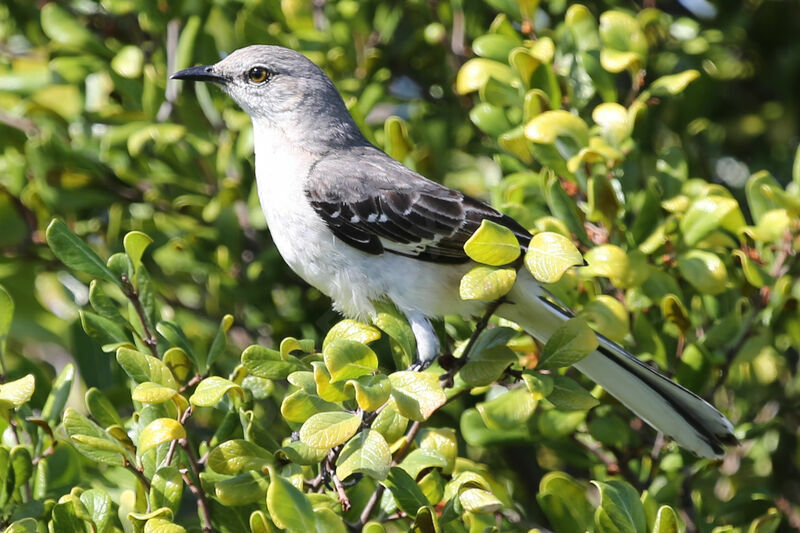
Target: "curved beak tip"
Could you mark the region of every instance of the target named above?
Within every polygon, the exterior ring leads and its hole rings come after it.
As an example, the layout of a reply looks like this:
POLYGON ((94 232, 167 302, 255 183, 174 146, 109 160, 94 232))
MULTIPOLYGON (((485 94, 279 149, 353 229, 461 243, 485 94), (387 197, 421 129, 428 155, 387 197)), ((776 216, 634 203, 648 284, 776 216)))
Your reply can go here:
POLYGON ((213 72, 213 66, 195 66, 177 72, 171 75, 170 79, 184 80, 189 81, 198 81, 220 83, 224 83, 226 78, 213 72))

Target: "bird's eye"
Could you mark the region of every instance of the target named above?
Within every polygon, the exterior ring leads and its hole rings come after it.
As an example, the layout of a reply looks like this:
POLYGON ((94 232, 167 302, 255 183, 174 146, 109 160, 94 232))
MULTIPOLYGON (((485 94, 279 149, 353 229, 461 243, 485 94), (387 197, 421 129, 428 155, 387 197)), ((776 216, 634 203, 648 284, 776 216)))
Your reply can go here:
POLYGON ((263 67, 253 67, 248 71, 247 76, 249 80, 253 83, 257 84, 261 84, 265 82, 269 79, 270 75, 269 70, 263 67))

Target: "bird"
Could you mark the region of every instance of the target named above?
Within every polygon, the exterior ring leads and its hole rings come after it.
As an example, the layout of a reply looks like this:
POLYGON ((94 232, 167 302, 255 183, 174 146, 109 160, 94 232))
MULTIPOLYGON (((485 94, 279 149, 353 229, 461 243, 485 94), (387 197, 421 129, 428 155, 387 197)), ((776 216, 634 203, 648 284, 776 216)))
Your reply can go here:
MULTIPOLYGON (((304 280, 331 298, 335 309, 349 318, 371 320, 380 302, 390 302, 406 317, 416 340, 418 362, 422 367, 436 359, 441 347, 431 320, 446 315, 480 316, 489 304, 476 300, 462 300, 459 295, 460 280, 475 264, 464 252, 464 244, 485 220, 505 226, 517 237, 524 252, 532 234, 512 218, 481 201, 429 179, 408 168, 370 143, 358 128, 333 82, 317 65, 297 51, 275 45, 254 45, 236 50, 213 65, 191 67, 172 74, 171 79, 215 83, 249 115, 252 121, 256 181, 259 200, 275 245, 288 266, 304 280)), ((712 405, 643 362, 599 333, 597 350, 573 365, 643 420, 697 456, 719 460, 724 454, 724 445, 737 443, 731 422, 712 405)), ((572 316, 523 268, 515 284, 495 313, 513 322, 542 343, 572 316)))

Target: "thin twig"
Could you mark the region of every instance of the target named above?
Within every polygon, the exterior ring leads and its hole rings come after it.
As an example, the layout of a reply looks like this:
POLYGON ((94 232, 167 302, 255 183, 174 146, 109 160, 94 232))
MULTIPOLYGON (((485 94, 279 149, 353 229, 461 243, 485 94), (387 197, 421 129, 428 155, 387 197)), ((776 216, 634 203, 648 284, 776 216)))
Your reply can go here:
POLYGON ((187 469, 181 469, 180 472, 184 482, 195 497, 198 508, 202 514, 203 528, 203 532, 213 532, 210 514, 204 493, 196 486, 188 475, 187 469))
MULTIPOLYGON (((195 496, 198 508, 201 512, 203 525, 203 531, 208 532, 213 531, 209 506, 204 492, 195 485, 186 473, 185 468, 181 472, 182 477, 190 490, 195 496)), ((180 439, 179 443, 185 452, 190 466, 199 483, 200 480, 200 470, 196 456, 189 442, 185 439, 180 439)))
MULTIPOLYGON (((173 459, 176 449, 178 442, 177 440, 173 440, 170 444, 170 447, 164 461, 165 466, 169 466, 173 459)), ((193 410, 193 406, 189 406, 184 412, 181 417, 179 421, 181 425, 185 425, 186 422, 191 415, 193 410)))
POLYGON ((143 341, 150 351, 153 357, 159 358, 157 347, 157 339, 150 329, 147 317, 140 300, 138 292, 131 282, 127 275, 123 274, 121 277, 124 287, 125 296, 131 301, 138 316, 144 333, 143 341))
POLYGON ((475 329, 471 335, 464 350, 459 358, 444 355, 440 357, 440 366, 448 365, 447 372, 439 377, 443 387, 448 388, 453 387, 455 374, 467 363, 470 353, 480 335, 487 327, 491 317, 496 311, 506 300, 501 298, 492 302, 486 309, 482 317, 476 324, 475 329))
POLYGON ((345 489, 338 477, 335 473, 331 473, 331 478, 337 493, 339 502, 340 502, 343 511, 345 512, 349 511, 351 507, 351 503, 345 491, 345 489))
MULTIPOLYGON (((167 27, 166 45, 167 59, 167 70, 168 76, 176 70, 177 51, 180 29, 180 20, 176 18, 169 21, 167 27)), ((165 92, 165 99, 157 112, 156 119, 159 122, 165 122, 172 112, 173 104, 179 94, 180 86, 177 82, 168 79, 165 92)))
POLYGON ((137 478, 143 485, 148 492, 150 489, 150 481, 146 478, 141 470, 126 459, 124 459, 124 467, 134 474, 137 478))

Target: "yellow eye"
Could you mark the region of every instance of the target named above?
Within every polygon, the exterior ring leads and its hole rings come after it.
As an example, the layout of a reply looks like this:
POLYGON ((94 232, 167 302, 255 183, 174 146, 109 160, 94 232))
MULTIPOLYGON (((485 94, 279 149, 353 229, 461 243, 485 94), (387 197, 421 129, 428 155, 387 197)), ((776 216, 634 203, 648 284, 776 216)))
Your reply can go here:
POLYGON ((248 71, 247 75, 249 80, 254 83, 258 84, 263 83, 269 78, 269 72, 266 68, 262 67, 253 67, 248 71))

